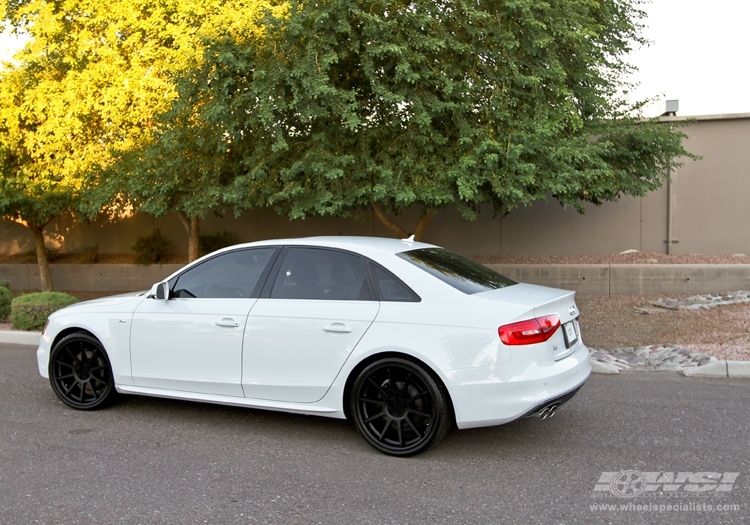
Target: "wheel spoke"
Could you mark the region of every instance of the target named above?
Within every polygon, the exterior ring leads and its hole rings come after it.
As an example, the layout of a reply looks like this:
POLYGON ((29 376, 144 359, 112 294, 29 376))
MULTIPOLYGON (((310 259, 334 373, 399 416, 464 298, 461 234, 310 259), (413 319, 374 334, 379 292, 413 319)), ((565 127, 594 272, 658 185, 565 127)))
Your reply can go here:
POLYGON ((66 347, 65 349, 68 354, 72 358, 74 363, 77 362, 81 362, 71 351, 69 347, 66 347))
POLYGON ((410 384, 412 376, 412 374, 410 371, 407 377, 401 390, 406 393, 408 393, 408 388, 410 384))
POLYGON ((90 368, 90 370, 92 373, 106 368, 106 365, 102 365, 104 364, 98 366, 90 368))
MULTIPOLYGON (((70 394, 70 393, 74 387, 78 384, 78 381, 73 381, 70 386, 66 388, 64 393, 67 395, 70 394)), ((64 385, 60 385, 63 386, 64 388, 64 385)))
POLYGON ((78 397, 79 400, 82 404, 85 392, 85 384, 81 382, 80 382, 78 383, 77 383, 79 387, 80 393, 78 397))
POLYGON ((409 408, 408 413, 416 414, 417 415, 430 419, 432 418, 432 414, 427 413, 414 409, 409 408))
POLYGON ((385 401, 383 400, 376 399, 372 399, 361 397, 358 401, 363 402, 374 404, 381 406, 381 407, 385 405, 385 401))
POLYGON ((376 387, 376 389, 380 392, 383 397, 387 397, 388 393, 370 377, 369 376, 368 380, 372 385, 376 387))
MULTIPOLYGON (((89 382, 94 381, 94 380, 99 382, 100 383, 104 386, 108 385, 107 384, 107 382, 95 376, 91 376, 89 380, 89 382)), ((93 388, 93 383, 92 385, 92 390, 93 388)))
POLYGON ((401 421, 396 421, 397 432, 398 434, 399 446, 403 447, 404 446, 404 442, 402 429, 402 425, 401 421))
POLYGON ((423 391, 411 397, 407 400, 407 403, 411 403, 416 400, 421 398, 427 395, 428 393, 427 391, 423 391))
POLYGON ((57 377, 57 380, 61 380, 66 379, 72 377, 74 377, 74 374, 72 373, 66 375, 60 376, 57 377))
POLYGON ((407 417, 405 419, 414 432, 416 433, 420 440, 421 438, 422 440, 423 435, 416 427, 411 420, 407 417))
POLYGON ((386 412, 382 411, 377 414, 370 417, 365 420, 364 419, 364 423, 369 423, 385 415, 385 413, 386 412))
POLYGON ((91 390, 94 400, 98 399, 99 395, 98 395, 96 390, 92 382, 93 379, 97 379, 92 377, 92 378, 89 379, 87 383, 89 387, 91 390))
POLYGON ((386 423, 384 426, 382 431, 378 437, 378 441, 383 441, 384 438, 387 431, 391 425, 393 419, 387 418, 386 423))

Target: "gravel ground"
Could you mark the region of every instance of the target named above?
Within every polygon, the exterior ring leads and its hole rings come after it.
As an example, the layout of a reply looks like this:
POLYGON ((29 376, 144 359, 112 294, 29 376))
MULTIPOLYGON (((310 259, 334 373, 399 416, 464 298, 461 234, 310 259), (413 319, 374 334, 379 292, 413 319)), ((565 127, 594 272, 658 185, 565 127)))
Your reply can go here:
POLYGON ((610 298, 578 299, 577 303, 581 312, 580 323, 584 341, 590 348, 602 350, 658 344, 679 344, 693 352, 703 353, 721 359, 750 360, 750 304, 727 305, 705 310, 673 310, 655 307, 652 303, 662 296, 624 296, 610 298))

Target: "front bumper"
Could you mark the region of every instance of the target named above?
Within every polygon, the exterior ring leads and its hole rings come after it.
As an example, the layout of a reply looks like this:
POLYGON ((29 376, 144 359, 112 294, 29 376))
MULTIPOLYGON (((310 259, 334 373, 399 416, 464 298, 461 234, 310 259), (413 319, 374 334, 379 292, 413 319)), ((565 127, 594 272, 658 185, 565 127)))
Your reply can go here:
POLYGON ((556 400, 575 393, 587 380, 591 372, 588 349, 581 343, 573 354, 554 362, 542 362, 532 359, 512 359, 510 363, 494 366, 450 371, 445 373, 448 380, 447 385, 454 407, 457 425, 459 429, 501 425, 535 413, 556 400))

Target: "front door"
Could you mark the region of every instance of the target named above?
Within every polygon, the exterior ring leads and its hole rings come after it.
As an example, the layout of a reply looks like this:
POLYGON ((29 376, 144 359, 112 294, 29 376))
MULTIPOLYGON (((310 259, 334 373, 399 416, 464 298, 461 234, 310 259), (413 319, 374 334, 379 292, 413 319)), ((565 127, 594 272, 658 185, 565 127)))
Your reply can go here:
POLYGON ((138 386, 210 394, 242 397, 242 340, 248 314, 256 302, 260 279, 277 248, 269 247, 227 252, 190 268, 170 282, 170 300, 152 298, 143 301, 134 314, 131 335, 131 356, 133 381, 138 386))

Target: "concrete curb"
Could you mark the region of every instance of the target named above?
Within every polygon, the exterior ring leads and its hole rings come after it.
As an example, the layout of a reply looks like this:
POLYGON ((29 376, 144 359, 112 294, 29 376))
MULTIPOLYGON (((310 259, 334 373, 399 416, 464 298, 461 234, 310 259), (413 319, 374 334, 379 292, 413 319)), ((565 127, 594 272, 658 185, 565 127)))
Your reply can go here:
POLYGON ((41 332, 12 331, 4 330, 0 330, 0 343, 11 344, 38 346, 41 335, 41 332))
MULTIPOLYGON (((750 361, 715 360, 698 367, 685 369, 679 372, 685 376, 692 377, 717 377, 740 378, 750 378, 750 361)), ((609 363, 604 363, 590 358, 592 373, 605 374, 620 374, 620 369, 609 363)), ((655 370, 651 372, 662 372, 666 370, 655 370)))
POLYGON ((750 361, 745 361, 722 360, 713 362, 704 366, 682 371, 685 376, 714 377, 743 378, 750 378, 750 361))

